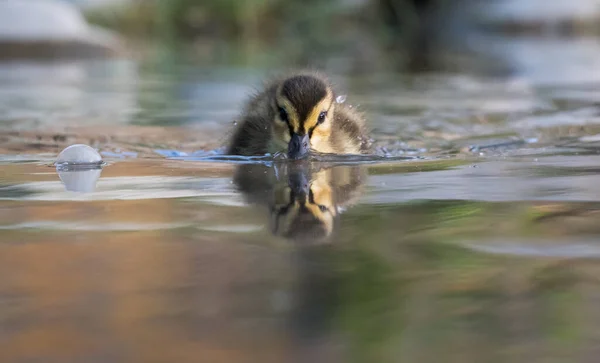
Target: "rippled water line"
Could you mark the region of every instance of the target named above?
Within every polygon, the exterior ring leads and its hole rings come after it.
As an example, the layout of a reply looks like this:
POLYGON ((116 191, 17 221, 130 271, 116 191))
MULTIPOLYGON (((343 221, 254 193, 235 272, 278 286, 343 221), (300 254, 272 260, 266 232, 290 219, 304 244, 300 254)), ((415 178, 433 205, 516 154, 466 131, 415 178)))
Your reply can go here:
POLYGON ((338 165, 346 165, 369 164, 396 161, 425 160, 425 157, 415 156, 389 156, 367 155, 343 155, 323 154, 321 155, 313 155, 307 159, 299 160, 290 160, 284 157, 279 157, 270 155, 260 156, 219 155, 203 156, 186 156, 168 157, 168 159, 175 160, 190 161, 213 162, 240 164, 264 164, 269 166, 278 163, 306 162, 331 163, 338 165))
POLYGON ((56 166, 57 171, 78 171, 97 170, 101 169, 108 164, 102 160, 98 162, 84 163, 62 162, 57 162, 53 164, 56 166))
POLYGON ((29 229, 50 230, 61 231, 65 230, 78 231, 82 231, 93 232, 91 231, 106 232, 133 231, 145 231, 169 229, 173 229, 185 227, 192 225, 191 223, 153 223, 149 224, 133 223, 85 223, 79 222, 71 223, 56 221, 38 221, 36 222, 30 222, 4 225, 0 225, 0 230, 16 230, 29 229))
POLYGON ((101 178, 93 193, 80 193, 66 191, 64 184, 58 181, 46 181, 23 183, 16 186, 8 186, 0 187, 0 194, 9 195, 0 198, 0 200, 71 201, 112 200, 131 200, 177 198, 189 198, 194 197, 214 200, 214 204, 219 204, 219 199, 235 200, 238 196, 235 192, 229 178, 211 178, 139 176, 135 177, 113 177, 101 178), (18 196, 9 196, 11 192, 17 190, 28 194, 18 196))
POLYGON ((519 243, 500 241, 482 244, 476 243, 462 243, 464 247, 480 252, 493 254, 510 255, 529 257, 569 258, 600 258, 600 246, 597 245, 597 240, 581 241, 566 241, 561 245, 543 245, 548 243, 548 240, 541 241, 526 241, 519 243))
POLYGON ((203 226, 197 226, 196 228, 207 231, 214 232, 240 233, 250 233, 260 231, 264 228, 262 225, 238 224, 240 225, 223 225, 207 226, 201 227, 203 226))

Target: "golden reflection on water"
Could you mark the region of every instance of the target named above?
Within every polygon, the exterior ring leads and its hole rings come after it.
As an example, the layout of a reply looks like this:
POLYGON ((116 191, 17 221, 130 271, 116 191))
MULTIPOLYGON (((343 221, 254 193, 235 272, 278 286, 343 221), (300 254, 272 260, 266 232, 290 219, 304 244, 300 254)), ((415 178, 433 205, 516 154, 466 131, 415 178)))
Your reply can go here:
POLYGON ((264 207, 267 211, 271 231, 275 235, 281 236, 288 239, 313 243, 324 242, 330 238, 339 220, 340 214, 344 208, 350 207, 360 196, 366 175, 365 167, 358 166, 340 166, 334 168, 312 163, 294 162, 271 167, 250 164, 242 165, 237 168, 233 179, 238 189, 244 196, 247 201, 256 207, 264 207))
POLYGON ((542 252, 563 240, 590 239, 599 234, 597 202, 488 202, 457 200, 380 204, 360 203, 365 194, 374 193, 366 172, 425 176, 437 173, 403 163, 407 170, 318 167, 304 164, 282 167, 216 165, 212 168, 200 163, 142 161, 113 163, 102 171, 97 190, 84 199, 77 193, 68 194, 47 165, 11 164, 2 167, 20 189, 2 191, 0 261, 0 362, 69 362, 96 361, 127 362, 391 362, 486 361, 594 361, 596 354, 598 263, 592 258, 511 255, 507 239, 540 242, 533 246, 542 252), (495 255, 470 250, 462 241, 493 242, 508 253, 495 255), (154 197, 171 188, 187 190, 184 197, 154 197), (315 204, 302 210, 312 218, 298 217, 303 204, 315 204), (295 214, 280 213, 283 207, 298 208, 295 214), (141 182, 137 189, 118 178, 141 182), (285 220, 274 229, 273 215, 285 220), (235 226, 260 226, 243 231, 235 226), (334 210, 332 220, 322 217, 334 210), (114 187, 113 194, 101 194, 114 187))
POLYGON ((0 246, 1 295, 8 306, 2 310, 4 337, 0 346, 0 357, 3 362, 31 359, 74 361, 91 358, 133 362, 164 361, 198 361, 198 354, 206 361, 239 361, 244 355, 251 354, 253 360, 278 361, 282 342, 276 324, 276 315, 269 310, 268 291, 274 287, 269 277, 270 273, 285 274, 285 268, 278 259, 270 258, 239 244, 232 246, 215 239, 198 237, 191 239, 160 232, 96 233, 92 235, 65 234, 40 236, 36 233, 24 237, 28 240, 0 246))
MULTIPOLYGON (((5 306, 0 313, 3 328, 0 343, 0 362, 12 362, 34 360, 51 361, 196 362, 279 362, 297 358, 301 361, 332 361, 335 348, 329 343, 301 343, 289 335, 289 314, 293 315, 294 281, 304 274, 287 250, 266 250, 251 243, 244 243, 245 235, 214 234, 182 229, 103 231, 102 226, 113 226, 115 222, 138 227, 174 223, 191 218, 184 200, 165 198, 159 199, 85 201, 45 201, 25 203, 10 201, 4 205, 11 211, 6 222, 47 221, 57 226, 54 230, 10 229, 3 231, 3 242, 0 246, 0 296, 5 306)), ((304 170, 289 178, 285 174, 280 183, 276 180, 264 190, 237 184, 256 197, 257 193, 277 196, 271 200, 277 204, 278 193, 298 176, 311 181, 311 199, 336 209, 338 194, 327 169, 314 179, 309 171, 304 170)), ((245 181, 264 186, 270 176, 261 172, 258 181, 246 170, 245 181)), ((268 209, 264 209, 264 221, 269 221, 268 209)), ((244 168, 238 168, 237 178, 244 174, 244 168)), ((312 213, 323 213, 319 208, 311 208, 312 213)))

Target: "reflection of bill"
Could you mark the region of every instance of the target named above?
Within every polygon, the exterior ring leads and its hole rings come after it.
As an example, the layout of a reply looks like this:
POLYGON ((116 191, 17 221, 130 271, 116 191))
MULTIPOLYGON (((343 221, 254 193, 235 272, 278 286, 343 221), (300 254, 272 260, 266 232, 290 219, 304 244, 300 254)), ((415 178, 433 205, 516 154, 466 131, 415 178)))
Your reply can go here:
POLYGON ((342 166, 323 168, 308 162, 296 162, 270 168, 262 165, 243 165, 238 167, 234 180, 238 188, 251 204, 267 206, 269 212, 271 233, 290 239, 308 242, 323 242, 331 236, 336 226, 341 208, 350 204, 359 196, 364 177, 364 170, 357 166, 352 167, 342 166))
POLYGON ((57 167, 57 172, 67 191, 80 192, 92 192, 95 190, 97 181, 99 178, 102 171, 102 166, 78 167, 66 167, 57 167))

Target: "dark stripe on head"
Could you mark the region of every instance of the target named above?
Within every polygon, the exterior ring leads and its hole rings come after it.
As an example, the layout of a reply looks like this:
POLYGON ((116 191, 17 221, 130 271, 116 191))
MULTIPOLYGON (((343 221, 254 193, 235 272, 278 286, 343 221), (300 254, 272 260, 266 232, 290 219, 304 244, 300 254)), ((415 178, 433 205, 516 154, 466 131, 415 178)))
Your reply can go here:
POLYGON ((315 77, 306 75, 301 75, 289 78, 284 82, 281 90, 281 94, 290 101, 296 110, 301 123, 305 120, 316 104, 324 98, 327 94, 327 85, 321 80, 315 77))

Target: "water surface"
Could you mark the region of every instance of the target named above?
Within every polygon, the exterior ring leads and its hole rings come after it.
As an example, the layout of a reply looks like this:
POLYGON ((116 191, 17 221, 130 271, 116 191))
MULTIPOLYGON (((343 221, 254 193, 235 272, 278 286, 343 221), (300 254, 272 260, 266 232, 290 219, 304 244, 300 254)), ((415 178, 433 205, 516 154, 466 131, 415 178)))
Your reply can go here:
POLYGON ((295 163, 259 160, 242 162, 217 155, 246 94, 268 72, 262 69, 128 61, 0 65, 0 152, 0 362, 353 362, 534 362, 595 361, 598 353, 598 259, 600 253, 599 121, 597 80, 582 81, 577 69, 587 70, 585 61, 569 68, 572 78, 555 77, 560 61, 553 58, 549 70, 529 73, 530 65, 498 78, 467 71, 420 74, 332 72, 338 87, 349 94, 346 101, 368 112, 378 157, 371 160, 325 160, 295 163), (51 165, 59 150, 78 141, 99 148, 107 163, 102 169, 58 171, 51 165))

